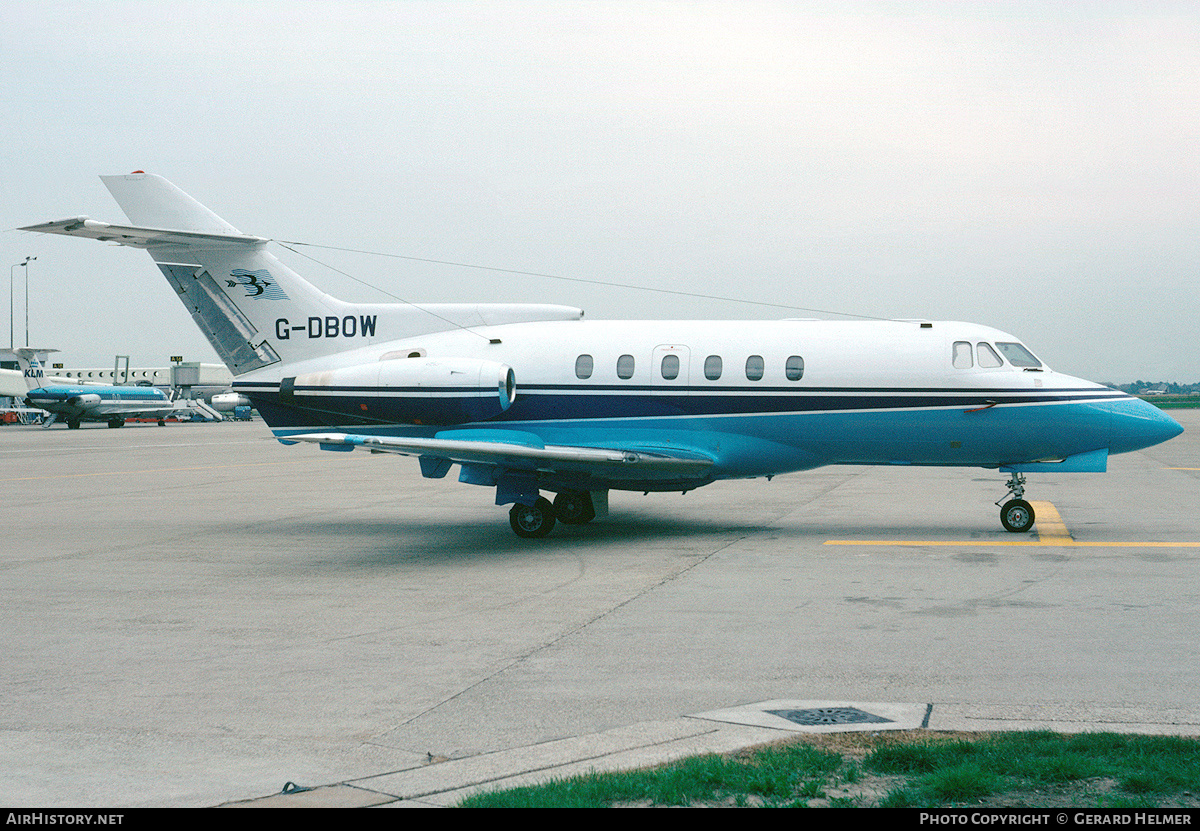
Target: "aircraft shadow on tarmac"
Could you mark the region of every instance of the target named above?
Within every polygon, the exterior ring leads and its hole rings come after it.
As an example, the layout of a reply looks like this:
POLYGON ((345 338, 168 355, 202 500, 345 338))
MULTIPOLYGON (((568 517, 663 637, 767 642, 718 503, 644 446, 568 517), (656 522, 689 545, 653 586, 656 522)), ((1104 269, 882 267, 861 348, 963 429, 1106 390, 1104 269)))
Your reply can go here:
MULTIPOLYGON (((582 547, 602 549, 606 547, 678 539, 693 543, 706 536, 737 538, 764 531, 762 525, 751 521, 743 522, 631 514, 593 522, 585 526, 565 526, 556 529, 554 534, 532 545, 511 535, 506 524, 497 523, 490 512, 475 518, 452 517, 397 521, 381 516, 367 517, 353 522, 312 519, 285 520, 271 524, 269 534, 287 539, 320 541, 322 559, 327 561, 331 553, 340 552, 339 559, 353 560, 356 552, 397 562, 415 557, 466 561, 475 556, 499 554, 523 558, 561 551, 577 551, 582 547)), ((821 543, 826 537, 805 533, 808 542, 821 543)))
MULTIPOLYGON (((524 559, 562 552, 578 553, 581 549, 600 550, 639 544, 657 545, 675 540, 703 551, 707 536, 717 548, 734 539, 756 536, 777 543, 782 540, 795 546, 795 552, 836 539, 916 540, 929 539, 1011 542, 1011 537, 983 522, 953 528, 916 524, 898 527, 895 523, 850 527, 843 521, 795 514, 764 525, 759 517, 738 522, 735 518, 657 515, 627 511, 584 525, 559 527, 549 536, 533 544, 512 536, 490 511, 474 516, 451 516, 396 520, 379 514, 350 521, 315 518, 283 520, 270 526, 270 535, 293 540, 312 540, 320 551, 322 561, 338 560, 346 564, 395 564, 416 559, 471 563, 472 559, 499 555, 524 559)), ((960 553, 953 548, 944 548, 947 557, 960 553)))

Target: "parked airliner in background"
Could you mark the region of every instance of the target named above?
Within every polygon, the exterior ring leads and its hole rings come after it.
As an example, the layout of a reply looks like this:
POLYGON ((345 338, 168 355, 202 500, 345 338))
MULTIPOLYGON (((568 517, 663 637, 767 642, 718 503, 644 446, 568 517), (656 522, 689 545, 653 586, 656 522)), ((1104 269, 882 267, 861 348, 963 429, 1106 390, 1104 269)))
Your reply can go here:
POLYGON ((972 323, 919 321, 583 321, 583 311, 565 306, 512 304, 349 304, 322 293, 266 251, 268 239, 243 234, 166 180, 143 172, 101 178, 133 225, 118 226, 79 217, 24 228, 114 242, 146 249, 235 377, 233 389, 248 398, 283 443, 311 442, 333 451, 367 450, 418 457, 423 476, 440 479, 457 463, 461 482, 494 487, 496 505, 512 505, 509 522, 520 537, 544 537, 557 521, 582 524, 607 511, 608 490, 685 491, 722 479, 760 477, 836 464, 928 465, 991 468, 1011 474, 1000 520, 1009 531, 1028 531, 1036 518, 1023 493, 1026 472, 1103 472, 1109 454, 1139 450, 1180 434, 1182 426, 1153 406, 1113 389, 1051 371, 1012 335, 972 323))
POLYGON ((50 412, 52 417, 42 425, 48 427, 59 419, 65 420, 69 429, 78 429, 82 421, 106 421, 111 428, 123 427, 126 418, 154 418, 163 426, 165 417, 189 410, 188 406, 172 402, 163 391, 152 386, 117 386, 97 384, 80 384, 58 383, 52 378, 47 381, 44 371, 46 354, 57 350, 20 347, 13 349, 0 349, 0 354, 11 354, 16 357, 28 387, 25 405, 50 412))

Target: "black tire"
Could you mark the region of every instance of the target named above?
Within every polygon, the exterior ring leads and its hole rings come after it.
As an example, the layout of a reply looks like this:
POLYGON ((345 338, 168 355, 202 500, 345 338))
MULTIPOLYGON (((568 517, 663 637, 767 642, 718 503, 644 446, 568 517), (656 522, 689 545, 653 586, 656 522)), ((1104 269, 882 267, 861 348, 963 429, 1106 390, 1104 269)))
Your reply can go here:
POLYGON ((556 520, 553 506, 549 500, 539 497, 533 506, 514 505, 510 512, 510 524, 514 532, 522 538, 539 538, 547 536, 553 528, 556 520))
POLYGON ((596 514, 590 493, 586 491, 565 491, 558 494, 553 502, 553 507, 556 518, 565 524, 573 525, 586 523, 595 519, 596 514))
POLYGON ((124 426, 124 419, 109 419, 107 423, 109 428, 120 428, 124 426))
POLYGON ((76 420, 68 420, 67 423, 68 429, 80 429, 80 421, 76 420))
POLYGON ((1027 532, 1033 527, 1035 520, 1035 514, 1033 509, 1027 501, 1019 499, 1014 499, 1004 504, 1001 510, 1001 523, 1008 532, 1021 533, 1027 532))

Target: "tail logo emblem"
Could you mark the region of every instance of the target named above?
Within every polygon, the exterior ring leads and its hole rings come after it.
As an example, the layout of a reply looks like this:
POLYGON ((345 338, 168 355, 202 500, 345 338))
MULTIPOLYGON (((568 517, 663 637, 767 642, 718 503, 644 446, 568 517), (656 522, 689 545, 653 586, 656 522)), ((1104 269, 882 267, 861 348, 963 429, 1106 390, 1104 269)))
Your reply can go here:
POLYGON ((246 289, 246 297, 262 298, 273 300, 289 300, 286 294, 277 284, 266 269, 251 271, 244 269, 234 269, 231 273, 232 279, 227 281, 228 287, 232 288, 240 285, 246 289))

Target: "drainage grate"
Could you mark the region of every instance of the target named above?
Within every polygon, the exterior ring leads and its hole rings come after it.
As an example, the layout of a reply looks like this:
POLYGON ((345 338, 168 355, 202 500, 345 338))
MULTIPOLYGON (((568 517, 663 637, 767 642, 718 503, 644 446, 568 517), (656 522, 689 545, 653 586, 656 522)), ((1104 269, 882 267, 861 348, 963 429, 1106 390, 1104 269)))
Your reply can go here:
POLYGON ((891 723, 892 720, 863 711, 853 707, 830 707, 794 710, 768 710, 767 712, 797 724, 807 726, 872 723, 891 723))

